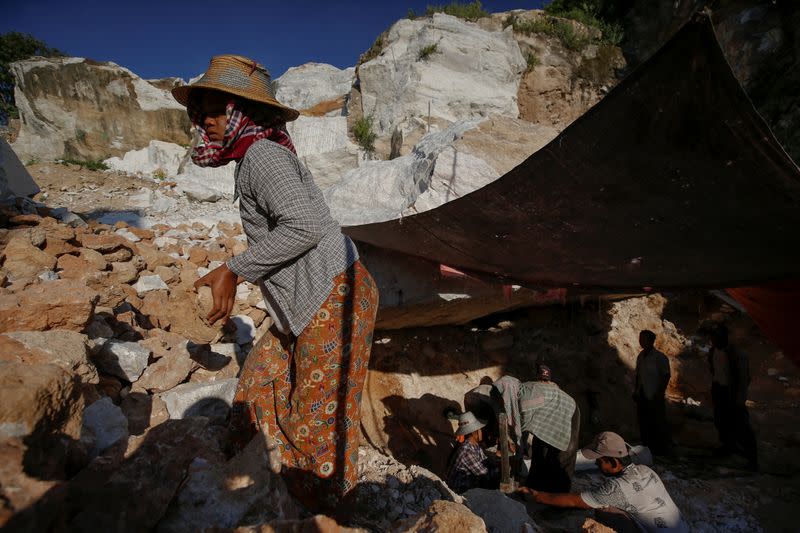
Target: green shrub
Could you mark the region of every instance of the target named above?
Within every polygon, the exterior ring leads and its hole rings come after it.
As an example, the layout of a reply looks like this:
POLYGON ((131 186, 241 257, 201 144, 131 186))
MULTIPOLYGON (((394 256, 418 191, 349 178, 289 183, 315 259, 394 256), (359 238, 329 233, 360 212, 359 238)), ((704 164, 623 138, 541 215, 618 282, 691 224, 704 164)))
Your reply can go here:
POLYGON ((614 45, 619 45, 622 41, 624 37, 624 32, 620 23, 615 21, 607 20, 599 14, 601 10, 600 5, 603 0, 580 0, 579 4, 576 0, 554 0, 544 8, 545 12, 551 15, 573 20, 590 27, 600 30, 602 35, 600 39, 601 43, 606 43, 614 45))
POLYGON ((409 8, 407 14, 407 18, 411 20, 413 20, 417 18, 417 16, 413 9, 414 8, 409 8))
POLYGON ((532 20, 520 19, 512 14, 505 21, 506 25, 512 26, 515 32, 527 35, 538 34, 547 35, 558 39, 564 47, 570 50, 577 51, 581 50, 590 43, 590 39, 575 31, 571 23, 554 17, 538 17, 532 20))
POLYGON ((66 159, 59 160, 59 163, 66 165, 76 165, 82 168, 94 171, 104 171, 109 169, 108 165, 107 165, 101 160, 81 160, 68 158, 66 159))
POLYGON ((483 17, 489 16, 489 13, 483 9, 481 2, 477 0, 467 3, 461 3, 454 0, 448 5, 429 5, 426 9, 426 15, 432 15, 435 13, 443 13, 457 17, 469 21, 475 21, 483 17))
POLYGON ((591 41, 589 37, 579 34, 569 22, 553 17, 538 17, 531 20, 521 19, 514 15, 509 15, 504 22, 504 26, 512 26, 514 32, 528 35, 537 34, 541 34, 557 38, 565 48, 574 51, 579 51, 586 47, 591 41))
POLYGON ((624 31, 620 23, 612 23, 610 24, 606 23, 602 29, 603 40, 607 43, 618 47, 622 42, 624 38, 624 31))
POLYGON ((369 49, 359 57, 359 64, 365 63, 379 56, 383 49, 385 45, 385 39, 384 34, 380 34, 376 39, 369 49))
POLYGON ((351 130, 353 135, 357 142, 367 154, 372 155, 375 151, 374 143, 378 135, 373 130, 373 119, 372 115, 369 115, 356 120, 351 130))
POLYGON ((552 30, 552 35, 558 39, 565 48, 574 51, 579 51, 585 48, 589 44, 590 39, 584 36, 580 35, 570 23, 562 20, 554 19, 550 19, 553 21, 552 30))
POLYGON ((155 179, 160 181, 165 179, 167 178, 167 174, 165 170, 161 168, 158 168, 153 172, 152 177, 155 179))
POLYGON ((15 105, 14 94, 14 80, 11 70, 10 64, 15 61, 26 59, 32 56, 43 56, 47 57, 64 55, 60 50, 51 47, 31 35, 13 31, 0 35, 0 123, 4 122, 1 117, 19 119, 19 112, 15 105))
POLYGON ((537 66, 541 63, 538 58, 533 52, 528 52, 527 57, 526 55, 527 67, 526 72, 530 72, 537 66))
POLYGON ((573 76, 577 79, 582 79, 590 81, 597 84, 602 83, 610 77, 613 77, 616 66, 616 62, 619 56, 619 52, 617 48, 610 44, 599 44, 596 55, 592 58, 583 58, 579 65, 577 65, 573 71, 573 76))
POLYGON ((438 45, 435 43, 421 48, 418 54, 418 61, 426 60, 428 57, 437 52, 438 45))

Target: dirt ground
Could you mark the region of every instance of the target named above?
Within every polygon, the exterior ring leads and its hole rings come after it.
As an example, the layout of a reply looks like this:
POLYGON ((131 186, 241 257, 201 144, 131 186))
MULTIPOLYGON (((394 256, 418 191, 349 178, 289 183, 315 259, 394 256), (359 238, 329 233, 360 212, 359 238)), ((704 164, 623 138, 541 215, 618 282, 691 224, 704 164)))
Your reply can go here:
POLYGON ((92 170, 73 164, 49 163, 37 163, 25 166, 42 191, 34 199, 52 207, 64 207, 84 218, 97 219, 102 222, 112 224, 119 219, 133 226, 144 226, 160 223, 176 226, 181 223, 204 217, 238 221, 238 209, 229 198, 210 203, 199 203, 190 201, 175 190, 175 183, 168 180, 157 181, 134 177, 120 172, 92 170), (159 208, 158 202, 166 205, 159 208))
POLYGON ((42 191, 35 199, 45 201, 49 206, 66 207, 76 212, 88 213, 96 209, 127 209, 131 205, 125 204, 126 196, 113 197, 112 192, 136 191, 143 187, 154 189, 158 188, 158 184, 148 180, 140 180, 121 173, 90 170, 75 164, 45 163, 37 163, 25 166, 42 191))

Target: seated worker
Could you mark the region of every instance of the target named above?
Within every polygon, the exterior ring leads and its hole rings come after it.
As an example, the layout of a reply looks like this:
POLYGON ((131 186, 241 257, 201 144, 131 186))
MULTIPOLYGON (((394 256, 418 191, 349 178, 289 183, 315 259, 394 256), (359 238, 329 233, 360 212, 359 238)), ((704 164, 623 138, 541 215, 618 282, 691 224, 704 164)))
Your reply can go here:
POLYGON ((497 488, 499 481, 499 467, 491 462, 481 447, 482 435, 482 429, 487 423, 476 418, 471 412, 467 411, 459 416, 458 427, 455 435, 464 439, 456 451, 454 457, 447 474, 447 484, 455 493, 461 493, 474 488, 497 488))
POLYGON ((511 376, 504 376, 494 382, 493 387, 502 398, 502 403, 509 418, 510 433, 518 447, 522 433, 531 434, 533 438, 531 449, 531 465, 525 485, 533 489, 554 492, 565 492, 570 490, 577 455, 580 424, 580 411, 574 399, 551 381, 541 381, 522 382, 511 376))
POLYGON ((607 478, 603 484, 581 493, 554 493, 540 492, 526 487, 520 488, 518 492, 528 499, 541 504, 571 508, 596 509, 595 520, 619 532, 676 533, 688 532, 689 528, 657 474, 647 466, 631 464, 628 446, 620 436, 612 432, 602 432, 581 452, 586 458, 594 458, 600 470, 607 478))

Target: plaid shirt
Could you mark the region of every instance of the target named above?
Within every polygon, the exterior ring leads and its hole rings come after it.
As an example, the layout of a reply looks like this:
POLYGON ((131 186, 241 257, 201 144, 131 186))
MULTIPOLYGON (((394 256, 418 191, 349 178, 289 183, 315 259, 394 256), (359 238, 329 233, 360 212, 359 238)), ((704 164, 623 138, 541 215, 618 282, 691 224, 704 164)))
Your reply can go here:
POLYGON ((290 150, 271 141, 261 140, 254 143, 237 166, 235 177, 235 194, 240 198, 240 215, 249 246, 247 250, 229 260, 227 265, 235 273, 252 283, 262 282, 261 286, 286 320, 292 333, 298 336, 313 317, 332 290, 332 279, 347 268, 358 259, 358 253, 352 241, 341 232, 310 173, 290 150))
POLYGON ((539 439, 562 451, 568 450, 571 437, 571 428, 572 416, 576 407, 574 399, 564 392, 555 384, 548 382, 527 382, 522 384, 520 388, 519 397, 522 425, 522 430, 530 432, 539 439))
POLYGON ((447 484, 455 493, 461 493, 473 488, 487 486, 497 474, 496 469, 488 460, 480 446, 469 441, 465 441, 457 450, 447 476, 447 484))

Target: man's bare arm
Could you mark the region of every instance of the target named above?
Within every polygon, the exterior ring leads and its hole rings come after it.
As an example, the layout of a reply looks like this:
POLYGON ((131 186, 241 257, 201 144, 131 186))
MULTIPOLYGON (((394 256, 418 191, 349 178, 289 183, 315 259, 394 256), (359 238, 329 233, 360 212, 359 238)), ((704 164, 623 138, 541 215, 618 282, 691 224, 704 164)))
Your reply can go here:
POLYGON ((579 508, 588 509, 592 507, 585 503, 579 494, 575 493, 549 493, 536 491, 526 487, 521 487, 518 492, 524 495, 524 497, 537 503, 559 507, 572 508, 579 508))

